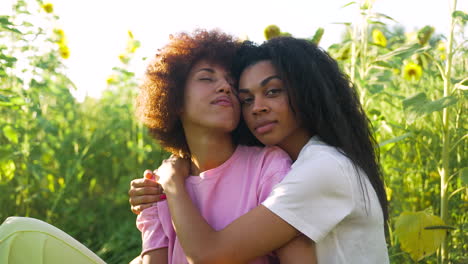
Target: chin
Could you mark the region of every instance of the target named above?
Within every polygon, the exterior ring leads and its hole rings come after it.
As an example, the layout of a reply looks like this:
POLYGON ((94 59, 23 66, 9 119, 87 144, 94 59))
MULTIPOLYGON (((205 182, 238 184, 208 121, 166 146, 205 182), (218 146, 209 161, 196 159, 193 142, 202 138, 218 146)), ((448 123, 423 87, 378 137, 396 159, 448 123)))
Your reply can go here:
POLYGON ((231 133, 230 132, 234 131, 238 124, 238 122, 233 122, 235 121, 227 123, 221 124, 220 123, 218 127, 222 130, 226 132, 227 132, 231 133))
POLYGON ((255 136, 260 142, 266 146, 273 146, 278 144, 278 140, 277 140, 271 135, 255 135, 255 136))

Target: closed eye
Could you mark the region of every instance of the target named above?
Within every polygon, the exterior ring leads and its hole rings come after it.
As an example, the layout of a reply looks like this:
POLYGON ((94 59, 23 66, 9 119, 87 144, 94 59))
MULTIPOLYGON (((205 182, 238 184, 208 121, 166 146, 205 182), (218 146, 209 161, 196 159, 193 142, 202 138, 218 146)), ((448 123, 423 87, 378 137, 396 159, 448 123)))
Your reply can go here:
POLYGON ((201 78, 198 80, 202 81, 206 81, 211 82, 214 80, 210 78, 201 78))

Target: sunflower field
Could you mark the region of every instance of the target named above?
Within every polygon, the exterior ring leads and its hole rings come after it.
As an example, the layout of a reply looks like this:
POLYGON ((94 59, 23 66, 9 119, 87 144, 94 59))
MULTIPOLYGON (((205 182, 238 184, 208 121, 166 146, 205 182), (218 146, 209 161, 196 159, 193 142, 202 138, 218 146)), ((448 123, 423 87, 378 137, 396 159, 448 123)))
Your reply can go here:
MULTIPOLYGON (((127 263, 139 254, 141 247, 140 234, 135 225, 135 217, 129 209, 127 192, 130 180, 148 168, 154 168, 167 154, 149 137, 145 128, 138 122, 133 113, 133 101, 136 95, 138 81, 130 66, 140 43, 129 31, 127 47, 119 57, 120 61, 107 81, 107 87, 101 98, 95 99, 88 97, 82 102, 77 101, 70 92, 75 86, 65 73, 64 61, 70 56, 66 32, 54 26, 59 17, 54 11, 53 5, 39 1, 18 0, 14 3, 12 15, 0 17, 0 223, 10 216, 27 216, 43 220, 63 230, 84 244, 108 263, 127 263)), ((344 35, 340 43, 333 44, 327 50, 340 64, 358 91, 362 103, 372 122, 380 147, 380 161, 384 173, 390 209, 387 240, 391 263, 468 263, 468 213, 467 105, 468 73, 468 43, 465 35, 468 18, 468 14, 456 9, 456 0, 452 0, 452 15, 447 17, 451 26, 449 35, 437 34, 435 28, 426 25, 415 32, 406 32, 402 26, 390 27, 391 17, 373 11, 371 1, 350 4, 360 5, 361 24, 343 23, 344 35)), ((288 34, 274 24, 265 28, 265 39, 288 34)), ((310 41, 320 44, 321 39, 327 37, 327 32, 320 28, 311 33, 310 41)))

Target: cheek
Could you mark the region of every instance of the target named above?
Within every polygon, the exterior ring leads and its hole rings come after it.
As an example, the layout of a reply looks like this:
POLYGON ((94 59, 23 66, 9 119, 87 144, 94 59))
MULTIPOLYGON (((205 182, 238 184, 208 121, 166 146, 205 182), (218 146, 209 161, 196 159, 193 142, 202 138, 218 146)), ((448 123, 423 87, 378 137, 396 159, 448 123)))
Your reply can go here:
POLYGON ((253 122, 252 115, 249 115, 249 111, 248 107, 242 106, 241 105, 242 112, 241 110, 243 118, 249 129, 250 127, 251 129, 253 122))

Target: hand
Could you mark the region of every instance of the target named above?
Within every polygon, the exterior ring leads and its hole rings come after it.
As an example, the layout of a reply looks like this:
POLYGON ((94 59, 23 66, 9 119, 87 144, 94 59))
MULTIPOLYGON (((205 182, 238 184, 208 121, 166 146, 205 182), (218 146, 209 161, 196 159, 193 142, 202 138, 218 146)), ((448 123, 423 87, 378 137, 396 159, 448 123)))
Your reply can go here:
POLYGON ((160 184, 155 181, 155 174, 149 170, 144 171, 144 178, 135 179, 131 181, 130 185, 129 196, 129 201, 131 205, 131 209, 133 213, 138 214, 143 210, 152 206, 154 203, 165 199, 165 195, 163 194, 163 190, 160 184))
POLYGON ((163 187, 166 192, 171 192, 176 185, 180 184, 184 185, 185 179, 189 176, 190 166, 190 160, 181 158, 173 155, 171 157, 163 161, 159 168, 157 169, 157 173, 156 178, 159 184, 163 187))

